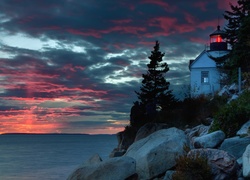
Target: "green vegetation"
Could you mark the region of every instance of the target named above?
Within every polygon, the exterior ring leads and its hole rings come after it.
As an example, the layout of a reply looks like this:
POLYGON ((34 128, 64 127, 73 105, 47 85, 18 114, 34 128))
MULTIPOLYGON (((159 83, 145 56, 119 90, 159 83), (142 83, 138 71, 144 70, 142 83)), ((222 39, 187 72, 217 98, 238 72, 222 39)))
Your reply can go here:
POLYGON ((180 156, 177 160, 176 172, 173 174, 172 179, 175 180, 194 180, 192 179, 200 180, 204 180, 213 179, 213 176, 211 172, 211 169, 207 162, 207 159, 199 155, 197 155, 192 157, 184 156, 180 156))
POLYGON ((250 37, 249 33, 250 29, 250 18, 249 14, 250 6, 250 1, 248 0, 238 0, 237 4, 235 6, 231 4, 231 11, 225 11, 224 16, 224 17, 228 22, 228 23, 225 29, 227 36, 227 42, 231 45, 232 49, 230 53, 230 58, 224 62, 223 67, 225 71, 226 69, 228 73, 228 77, 232 83, 237 81, 237 70, 240 66, 242 70, 242 72, 248 72, 250 69, 250 64, 249 60, 250 52, 250 37))
POLYGON ((214 119, 214 123, 212 125, 210 129, 210 133, 211 132, 218 130, 223 130, 227 137, 231 137, 235 136, 240 127, 249 120, 250 116, 250 91, 246 91, 241 95, 240 95, 238 99, 232 101, 228 104, 224 105, 216 114, 214 119))
POLYGON ((186 126, 191 127, 201 124, 206 118, 210 117, 212 118, 215 114, 227 101, 227 97, 221 96, 215 96, 212 98, 208 96, 207 96, 202 95, 197 97, 191 98, 186 98, 182 101, 180 101, 176 102, 175 107, 170 111, 165 111, 163 110, 157 114, 156 118, 156 122, 169 124, 167 125, 171 126, 174 126, 179 128, 184 129, 186 126))

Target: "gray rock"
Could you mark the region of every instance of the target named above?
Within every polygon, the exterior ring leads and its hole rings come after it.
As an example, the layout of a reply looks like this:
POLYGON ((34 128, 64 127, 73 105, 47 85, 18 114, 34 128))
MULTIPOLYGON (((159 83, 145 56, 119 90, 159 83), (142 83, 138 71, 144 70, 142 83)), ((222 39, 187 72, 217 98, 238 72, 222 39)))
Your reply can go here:
POLYGON ((249 136, 250 136, 250 119, 249 121, 245 123, 237 133, 237 135, 242 137, 249 136))
POLYGON ((110 158, 123 156, 126 152, 126 150, 119 150, 118 148, 114 148, 112 152, 111 152, 109 156, 110 158))
POLYGON ((208 161, 209 166, 210 164, 212 175, 213 173, 213 180, 219 180, 236 179, 237 177, 237 173, 238 165, 236 160, 233 156, 226 152, 222 150, 212 149, 206 148, 208 149, 194 149, 190 151, 189 152, 187 155, 189 157, 203 157, 207 159, 208 161))
POLYGON ((166 129, 167 127, 167 125, 160 123, 148 123, 146 124, 139 129, 137 133, 135 138, 135 142, 141 139, 146 137, 155 132, 162 129, 166 129))
POLYGON ((235 83, 234 83, 230 85, 229 90, 231 93, 234 93, 238 91, 238 85, 235 83))
POLYGON ((102 158, 98 155, 100 154, 95 154, 84 163, 86 164, 96 164, 102 162, 102 158))
POLYGON ((248 178, 250 178, 250 144, 249 144, 246 149, 244 153, 243 154, 242 158, 243 164, 243 177, 248 178))
POLYGON ((202 125, 199 125, 191 129, 191 132, 188 134, 193 137, 197 137, 207 134, 209 129, 209 126, 207 126, 200 124, 202 125))
POLYGON ((219 130, 220 131, 217 131, 201 136, 194 139, 194 147, 197 148, 214 148, 218 146, 225 138, 225 133, 223 131, 219 130))
POLYGON ((165 180, 172 180, 172 177, 175 172, 176 171, 170 170, 168 170, 165 174, 164 178, 162 179, 165 180))
POLYGON ((237 159, 241 157, 243 154, 248 144, 250 144, 250 137, 245 137, 241 138, 237 136, 238 137, 234 137, 225 139, 219 148, 221 150, 222 150, 226 151, 232 155, 237 159))
POLYGON ((184 154, 184 147, 187 143, 187 139, 185 134, 182 130, 175 128, 170 128, 168 129, 164 129, 157 131, 149 136, 138 141, 132 144, 128 149, 125 156, 130 156, 136 160, 136 170, 139 176, 139 179, 150 179, 159 175, 165 172, 176 165, 176 158, 184 154))
POLYGON ((243 166, 242 165, 243 162, 242 157, 241 157, 237 159, 237 164, 238 162, 239 166, 243 166))
POLYGON ((218 94, 219 96, 228 95, 230 94, 229 89, 229 88, 226 84, 219 92, 218 94))
POLYGON ((229 103, 234 100, 238 99, 239 96, 237 94, 233 94, 232 97, 228 100, 228 104, 229 103))
POLYGON ((112 158, 101 162, 94 161, 90 160, 91 163, 89 164, 85 162, 70 175, 67 179, 68 180, 101 180, 105 179, 110 180, 125 179, 132 176, 136 171, 135 166, 136 168, 136 163, 134 159, 130 157, 125 156, 123 157, 112 158))
POLYGON ((187 135, 189 142, 190 149, 191 148, 195 147, 194 146, 194 140, 197 136, 198 137, 202 136, 208 133, 209 127, 210 126, 206 126, 201 124, 202 125, 199 125, 191 129, 186 130, 185 132, 187 135))

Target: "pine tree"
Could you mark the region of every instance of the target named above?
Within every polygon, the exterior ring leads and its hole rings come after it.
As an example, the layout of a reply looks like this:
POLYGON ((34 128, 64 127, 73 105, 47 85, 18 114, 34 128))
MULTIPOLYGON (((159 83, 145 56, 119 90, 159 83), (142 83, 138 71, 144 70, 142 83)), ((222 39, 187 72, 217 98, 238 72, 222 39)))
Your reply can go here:
POLYGON ((238 67, 241 67, 243 72, 249 71, 249 57, 250 47, 248 46, 249 40, 250 25, 249 23, 250 1, 248 0, 238 0, 238 5, 233 6, 232 4, 230 5, 232 11, 225 11, 224 17, 228 22, 227 26, 226 26, 225 30, 227 34, 227 40, 230 45, 231 45, 232 49, 229 60, 225 62, 224 67, 224 68, 229 70, 228 76, 234 81, 237 79, 237 71, 238 67))
POLYGON ((142 85, 140 88, 140 92, 136 92, 138 98, 141 106, 144 107, 144 110, 147 115, 148 113, 147 117, 148 121, 152 121, 155 118, 156 108, 157 105, 161 107, 162 109, 166 109, 170 107, 173 103, 175 101, 171 90, 169 90, 169 87, 170 83, 166 81, 165 76, 165 75, 169 70, 168 64, 165 62, 163 62, 164 53, 160 52, 160 45, 158 41, 157 40, 153 51, 151 51, 151 55, 148 57, 150 60, 149 64, 147 64, 148 69, 146 74, 142 74, 143 79, 142 81, 142 85))
POLYGON ((250 36, 249 31, 250 33, 250 15, 249 15, 247 16, 246 16, 242 19, 240 28, 239 29, 237 35, 237 43, 234 44, 232 54, 232 60, 236 66, 241 67, 243 71, 250 67, 250 60, 249 62, 250 54, 250 45, 249 47, 250 36))

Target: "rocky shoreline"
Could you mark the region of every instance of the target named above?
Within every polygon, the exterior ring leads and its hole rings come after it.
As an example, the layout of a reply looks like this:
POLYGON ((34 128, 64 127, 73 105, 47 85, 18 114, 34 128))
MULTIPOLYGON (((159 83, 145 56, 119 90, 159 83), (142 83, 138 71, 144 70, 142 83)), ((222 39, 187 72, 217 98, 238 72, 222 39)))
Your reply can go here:
POLYGON ((121 133, 117 133, 118 141, 118 146, 111 154, 109 159, 103 161, 99 155, 95 155, 76 169, 68 178, 68 180, 102 179, 115 180, 125 180, 148 179, 171 180, 176 167, 176 161, 178 157, 183 155, 190 156, 197 154, 206 158, 211 169, 213 177, 213 179, 246 179, 250 178, 250 120, 237 132, 237 136, 230 138, 226 138, 225 134, 220 130, 208 134, 210 125, 204 125, 202 124, 190 129, 182 130, 174 127, 168 128, 162 124, 152 123, 146 124, 138 131, 134 142, 127 149, 123 149, 124 145, 121 144, 125 142, 121 133), (187 153, 185 149, 190 149, 187 153))
MULTIPOLYGON (((118 146, 111 152, 109 159, 103 161, 98 154, 94 155, 88 160, 77 168, 66 180, 170 180, 174 179, 174 175, 179 172, 177 163, 189 163, 186 161, 177 161, 181 157, 200 157, 206 159, 205 163, 208 168, 213 180, 239 180, 250 179, 250 119, 239 129, 234 137, 227 138, 225 133, 220 130, 209 133, 214 121, 211 117, 201 120, 201 124, 192 128, 179 129, 175 127, 169 127, 168 125, 160 123, 148 123, 141 127, 136 133, 132 132, 124 131, 117 133, 118 146)), ((237 90, 237 85, 226 86, 217 94, 220 96, 228 96, 228 103, 238 98, 240 93, 236 94, 237 90)), ((195 169, 189 171, 199 170, 200 166, 195 169)))

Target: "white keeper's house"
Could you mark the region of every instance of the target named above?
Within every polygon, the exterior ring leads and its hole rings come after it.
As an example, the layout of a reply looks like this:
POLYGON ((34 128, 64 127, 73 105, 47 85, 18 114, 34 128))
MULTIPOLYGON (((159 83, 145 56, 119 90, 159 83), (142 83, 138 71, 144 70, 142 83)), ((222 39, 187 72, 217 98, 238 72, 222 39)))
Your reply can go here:
POLYGON ((220 26, 218 26, 216 31, 209 35, 210 37, 210 47, 206 48, 195 60, 190 60, 189 64, 190 76, 190 83, 191 87, 190 91, 191 93, 191 97, 199 96, 199 95, 203 94, 207 95, 209 94, 213 94, 217 91, 219 91, 221 87, 220 82, 221 76, 219 71, 217 68, 216 63, 214 59, 225 56, 229 53, 228 45, 227 44, 224 40, 225 36, 225 32, 221 30, 220 31, 220 26))

